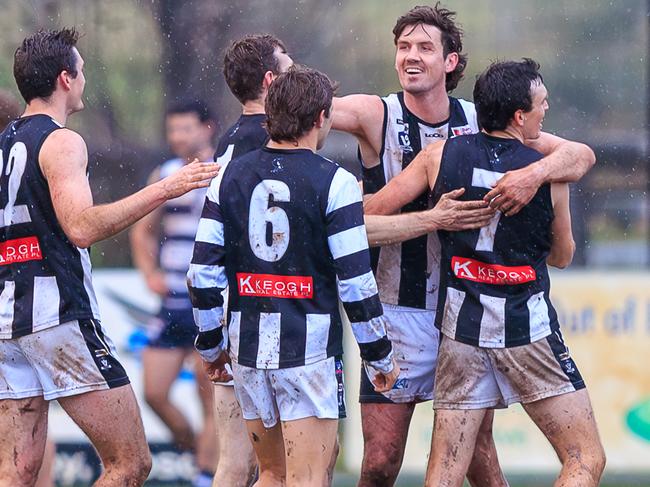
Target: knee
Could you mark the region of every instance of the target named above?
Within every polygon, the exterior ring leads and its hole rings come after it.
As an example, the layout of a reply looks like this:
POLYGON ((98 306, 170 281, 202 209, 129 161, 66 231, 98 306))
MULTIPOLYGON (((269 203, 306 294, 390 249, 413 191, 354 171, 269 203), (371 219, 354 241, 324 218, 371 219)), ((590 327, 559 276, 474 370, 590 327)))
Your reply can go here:
POLYGON ((361 485, 376 486, 392 486, 400 471, 402 454, 397 449, 385 444, 383 447, 371 448, 365 448, 364 453, 361 476, 361 485))
POLYGON ((148 406, 155 410, 159 409, 168 403, 168 398, 166 394, 160 391, 154 389, 150 389, 146 388, 144 392, 144 397, 146 402, 148 406))
POLYGON ((601 443, 598 443, 598 445, 569 449, 560 461, 564 464, 570 463, 579 468, 588 472, 595 480, 599 480, 604 470, 606 463, 606 455, 601 443))
POLYGON ((107 460, 104 466, 107 471, 112 470, 119 479, 120 477, 121 485, 130 486, 139 486, 143 485, 151 470, 152 466, 152 457, 147 446, 136 453, 122 459, 111 458, 107 460))

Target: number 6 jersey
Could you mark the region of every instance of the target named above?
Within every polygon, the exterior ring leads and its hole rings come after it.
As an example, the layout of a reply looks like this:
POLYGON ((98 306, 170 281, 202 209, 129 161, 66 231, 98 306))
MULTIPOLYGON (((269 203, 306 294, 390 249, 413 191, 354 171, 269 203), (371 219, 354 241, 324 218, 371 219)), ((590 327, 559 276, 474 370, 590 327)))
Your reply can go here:
POLYGON ((61 126, 47 115, 35 115, 14 120, 0 135, 0 159, 2 163, 0 178, 0 285, 2 289, 0 296, 0 339, 16 338, 66 322, 78 319, 100 318, 90 275, 91 267, 88 249, 79 249, 68 240, 56 217, 48 185, 39 165, 40 148, 47 137, 61 126))
POLYGON ((339 295, 348 315, 363 358, 371 362, 385 359, 392 351, 387 338, 376 284, 370 268, 370 257, 363 218, 361 191, 354 176, 334 163, 305 149, 281 150, 264 148, 249 153, 229 163, 210 186, 196 238, 194 253, 188 276, 195 317, 200 330, 197 347, 207 361, 214 360, 226 342, 221 326, 223 311, 222 291, 228 286, 228 337, 231 357, 241 365, 262 369, 284 368, 311 364, 342 353, 342 328, 338 305, 339 295))

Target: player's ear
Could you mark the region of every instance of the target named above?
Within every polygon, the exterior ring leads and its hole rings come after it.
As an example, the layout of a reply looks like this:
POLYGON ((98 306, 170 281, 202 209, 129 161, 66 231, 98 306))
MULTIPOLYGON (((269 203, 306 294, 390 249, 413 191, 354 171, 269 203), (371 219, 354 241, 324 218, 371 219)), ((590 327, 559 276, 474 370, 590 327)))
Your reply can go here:
POLYGON ((67 70, 64 70, 59 73, 57 80, 66 92, 70 90, 71 79, 72 81, 73 77, 67 70))
POLYGON ((269 70, 264 74, 263 83, 263 87, 267 90, 276 77, 276 76, 273 72, 269 70))
POLYGON ((523 110, 519 109, 514 114, 513 119, 516 126, 523 126, 526 118, 525 113, 523 110))
POLYGON ((448 73, 453 72, 456 68, 458 64, 459 60, 459 56, 457 52, 452 52, 448 54, 447 55, 445 59, 445 72, 448 73))
POLYGON ((325 110, 321 110, 315 124, 316 127, 320 129, 321 128, 325 125, 326 116, 325 115, 325 110))

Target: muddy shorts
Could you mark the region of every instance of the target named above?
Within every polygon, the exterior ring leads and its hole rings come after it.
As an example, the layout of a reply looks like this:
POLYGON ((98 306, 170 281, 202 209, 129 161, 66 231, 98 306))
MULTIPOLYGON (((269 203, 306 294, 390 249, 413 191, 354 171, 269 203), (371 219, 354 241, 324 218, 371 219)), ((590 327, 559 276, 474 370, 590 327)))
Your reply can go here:
POLYGON ((576 391, 586 386, 563 340, 560 331, 556 332, 533 343, 511 348, 481 348, 459 342, 444 336, 441 341, 436 378, 434 409, 476 409, 505 407, 516 402, 526 404, 550 397, 576 391))
POLYGON ((433 399, 434 380, 439 344, 439 331, 435 326, 435 311, 404 307, 387 304, 383 304, 388 338, 392 341, 394 355, 400 370, 400 375, 392 389, 384 394, 376 392, 369 379, 364 366, 361 371, 360 398, 360 403, 406 403, 427 401, 433 399))
POLYGON ((92 319, 70 321, 17 339, 0 339, 0 399, 19 399, 42 396, 47 400, 117 387, 128 384, 129 380, 125 371, 117 357, 115 348, 112 342, 106 335, 99 321, 92 319))
POLYGON ((321 419, 340 419, 346 417, 345 406, 343 376, 343 364, 340 358, 332 357, 309 365, 282 369, 258 369, 242 366, 234 362, 232 364, 235 394, 241 408, 244 419, 249 420, 261 419, 266 428, 272 428, 278 421, 288 421, 314 417, 321 419))

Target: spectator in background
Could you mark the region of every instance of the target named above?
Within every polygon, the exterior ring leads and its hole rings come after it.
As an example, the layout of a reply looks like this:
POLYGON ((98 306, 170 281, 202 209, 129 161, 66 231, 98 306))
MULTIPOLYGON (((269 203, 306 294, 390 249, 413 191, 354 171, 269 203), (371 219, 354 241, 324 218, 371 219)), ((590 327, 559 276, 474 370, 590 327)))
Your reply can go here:
POLYGON ((10 121, 19 117, 22 111, 21 107, 18 101, 11 92, 0 89, 0 131, 4 130, 10 121))

